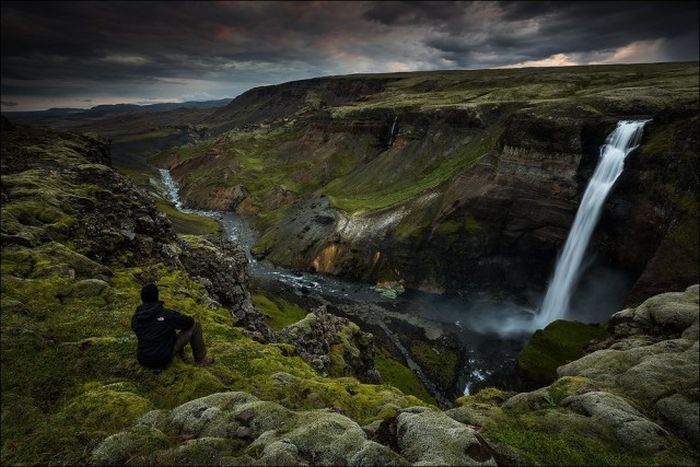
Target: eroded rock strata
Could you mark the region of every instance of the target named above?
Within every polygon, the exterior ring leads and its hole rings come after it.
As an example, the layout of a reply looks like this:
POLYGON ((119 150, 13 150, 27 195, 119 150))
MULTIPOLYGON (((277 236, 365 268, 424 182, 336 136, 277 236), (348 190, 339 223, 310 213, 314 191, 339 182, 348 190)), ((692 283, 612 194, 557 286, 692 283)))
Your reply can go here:
POLYGON ((597 162, 599 148, 619 119, 650 118, 641 147, 631 155, 606 208, 593 245, 599 253, 597 265, 621 271, 620 286, 631 304, 653 294, 693 284, 698 273, 697 222, 698 119, 697 68, 696 64, 583 67, 570 70, 488 71, 337 77, 296 82, 250 90, 210 118, 229 129, 199 144, 166 152, 161 163, 171 168, 182 187, 182 195, 191 206, 234 210, 255 216, 260 234, 255 251, 278 264, 377 283, 400 282, 407 287, 434 292, 477 291, 486 288, 517 294, 545 283, 571 224, 583 190, 597 162), (533 96, 532 85, 541 90, 533 96))

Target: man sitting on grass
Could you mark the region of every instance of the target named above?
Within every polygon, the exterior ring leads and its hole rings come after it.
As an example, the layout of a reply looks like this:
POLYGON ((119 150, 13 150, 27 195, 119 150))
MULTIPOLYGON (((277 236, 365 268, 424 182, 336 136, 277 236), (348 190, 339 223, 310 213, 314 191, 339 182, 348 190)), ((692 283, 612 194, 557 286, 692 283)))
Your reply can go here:
POLYGON ((196 365, 208 365, 214 361, 206 357, 207 352, 204 342, 200 323, 192 318, 163 307, 163 302, 159 300, 159 293, 156 284, 148 284, 142 288, 141 293, 142 304, 137 308, 132 318, 131 327, 138 339, 137 358, 141 365, 151 368, 164 368, 171 362, 173 355, 177 353, 185 361, 184 350, 185 346, 190 343, 196 365), (181 330, 177 334, 176 330, 181 330))

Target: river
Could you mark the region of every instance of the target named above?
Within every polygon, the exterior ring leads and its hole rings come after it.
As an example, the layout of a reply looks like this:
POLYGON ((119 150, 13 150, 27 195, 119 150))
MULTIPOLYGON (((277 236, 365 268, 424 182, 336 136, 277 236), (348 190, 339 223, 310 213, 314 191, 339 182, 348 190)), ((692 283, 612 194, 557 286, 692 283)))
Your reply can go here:
POLYGON ((179 196, 178 187, 168 170, 160 169, 161 181, 172 204, 180 211, 209 217, 221 222, 224 237, 235 241, 244 249, 249 263, 249 273, 252 279, 263 282, 273 282, 292 290, 303 290, 305 294, 316 294, 331 303, 371 305, 373 311, 350 316, 382 330, 402 354, 410 367, 443 406, 451 405, 412 358, 397 330, 392 328, 392 323, 419 329, 430 339, 449 336, 460 345, 464 357, 459 382, 463 393, 468 394, 484 385, 501 384, 510 377, 518 354, 529 335, 523 332, 522 322, 531 321, 534 310, 508 303, 456 296, 445 296, 409 291, 395 299, 388 298, 372 286, 305 271, 295 271, 277 266, 266 260, 259 261, 250 253, 257 234, 244 218, 233 212, 196 210, 185 207, 179 196))

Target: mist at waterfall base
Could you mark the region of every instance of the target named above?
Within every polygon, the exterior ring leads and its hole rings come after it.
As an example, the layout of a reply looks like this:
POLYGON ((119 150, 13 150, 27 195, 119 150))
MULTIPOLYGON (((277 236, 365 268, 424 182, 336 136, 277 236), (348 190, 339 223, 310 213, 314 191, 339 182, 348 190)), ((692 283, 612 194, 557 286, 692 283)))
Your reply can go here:
MULTIPOLYGON (((454 295, 437 295, 413 291, 408 291, 399 297, 393 308, 409 315, 419 316, 429 321, 441 323, 444 329, 457 337, 469 361, 464 369, 464 394, 472 394, 485 387, 493 386, 511 390, 521 390, 514 368, 518 355, 535 330, 535 316, 544 296, 545 290, 529 290, 519 297, 518 302, 454 295)), ((573 299, 568 318, 587 323, 598 323, 607 320, 611 314, 619 310, 633 282, 627 274, 611 267, 603 257, 595 257, 580 282, 573 299)))
POLYGON ((480 304, 468 311, 478 318, 469 327, 480 332, 493 333, 503 336, 531 332, 558 319, 573 319, 585 322, 596 322, 603 321, 620 306, 631 282, 623 273, 602 267, 591 269, 597 258, 590 250, 590 243, 601 214, 604 203, 623 170, 626 157, 637 148, 641 140, 644 126, 649 120, 619 121, 600 149, 600 157, 594 173, 588 183, 566 241, 558 259, 548 288, 539 308, 534 310, 507 304, 490 305, 480 304))
MULTIPOLYGON (((536 318, 539 306, 543 302, 544 290, 530 290, 522 294, 522 301, 494 300, 425 295, 417 299, 414 294, 408 293, 402 299, 407 302, 407 309, 431 320, 454 324, 467 334, 475 333, 491 338, 525 340, 538 328, 536 318)), ((612 313, 620 310, 633 283, 630 275, 609 265, 605 258, 595 257, 581 278, 565 318, 588 323, 599 323, 608 319, 612 313)))

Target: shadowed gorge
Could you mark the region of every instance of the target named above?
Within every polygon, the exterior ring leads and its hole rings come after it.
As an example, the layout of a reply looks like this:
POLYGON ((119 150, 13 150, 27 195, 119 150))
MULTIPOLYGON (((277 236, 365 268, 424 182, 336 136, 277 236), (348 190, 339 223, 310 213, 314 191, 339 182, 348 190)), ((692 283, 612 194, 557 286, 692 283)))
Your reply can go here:
POLYGON ((455 465, 477 466, 652 465, 692 466, 700 463, 699 141, 698 5, 679 2, 289 2, 114 2, 2 3, 2 108, 0 154, 0 465, 149 465, 316 466, 455 465))
POLYGON ((696 167, 693 139, 697 129, 697 64, 561 69, 419 73, 311 80, 252 90, 213 114, 210 121, 226 121, 237 126, 201 143, 165 152, 158 163, 168 165, 181 186, 183 200, 194 207, 235 210, 244 215, 254 215, 259 234, 254 251, 275 263, 373 282, 400 281, 409 287, 428 291, 480 289, 485 286, 512 294, 543 287, 570 226, 600 146, 619 120, 631 116, 652 118, 637 156, 632 157, 603 213, 603 223, 596 236, 608 245, 601 260, 623 271, 633 286, 628 296, 638 301, 652 293, 648 281, 684 285, 698 271, 690 263, 697 259, 697 251, 688 257, 688 274, 674 278, 648 267, 668 228, 687 209, 680 198, 696 204, 697 180, 680 180, 696 167), (662 138, 675 139, 661 144, 680 144, 678 156, 661 175, 652 154, 662 138), (643 210, 657 211, 652 230, 632 228, 643 210), (279 109, 264 103, 273 97, 286 105, 279 109), (624 236, 609 225, 628 225, 624 236), (267 110, 264 116, 252 112, 260 107, 267 110), (459 260, 448 263, 440 260, 446 256, 459 260), (629 251, 639 244, 642 251, 629 251))

